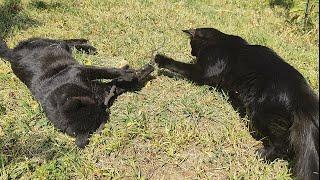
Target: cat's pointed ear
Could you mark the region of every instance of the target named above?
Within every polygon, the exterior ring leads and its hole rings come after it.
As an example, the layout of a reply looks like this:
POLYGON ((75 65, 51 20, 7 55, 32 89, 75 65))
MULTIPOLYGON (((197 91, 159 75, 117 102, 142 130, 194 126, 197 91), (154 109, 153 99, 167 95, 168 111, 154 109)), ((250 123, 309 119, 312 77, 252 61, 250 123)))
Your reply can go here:
POLYGON ((187 30, 182 30, 183 32, 187 34, 190 38, 194 37, 196 30, 194 29, 191 29, 187 30))

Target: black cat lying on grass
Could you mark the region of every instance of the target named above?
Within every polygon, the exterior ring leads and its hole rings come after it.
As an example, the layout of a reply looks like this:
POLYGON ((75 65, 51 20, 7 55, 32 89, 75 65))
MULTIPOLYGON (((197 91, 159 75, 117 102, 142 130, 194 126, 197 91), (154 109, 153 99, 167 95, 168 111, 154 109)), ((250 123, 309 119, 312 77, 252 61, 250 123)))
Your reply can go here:
POLYGON ((127 66, 121 69, 89 66, 84 66, 77 63, 72 56, 72 48, 83 51, 87 53, 93 53, 97 50, 87 43, 86 39, 62 40, 57 40, 33 38, 28 40, 20 42, 14 49, 9 49, 4 41, 0 41, 0 57, 6 59, 10 62, 14 73, 21 81, 27 85, 34 97, 42 106, 49 120, 59 129, 71 136, 75 136, 77 146, 82 148, 89 143, 90 134, 103 127, 103 125, 108 118, 108 113, 105 108, 110 107, 113 100, 123 92, 137 88, 148 80, 149 74, 153 71, 153 67, 148 65, 137 71, 131 69, 127 66), (101 79, 114 79, 108 83, 103 83, 99 81, 94 81, 101 79))
POLYGON ((192 55, 196 57, 196 62, 193 64, 188 64, 176 61, 163 55, 156 55, 155 60, 159 67, 168 69, 182 75, 199 84, 204 84, 217 87, 222 90, 227 91, 232 98, 237 98, 245 109, 252 122, 253 126, 263 137, 268 137, 264 141, 264 149, 260 151, 261 155, 268 159, 274 159, 285 155, 296 160, 295 165, 295 172, 299 179, 309 180, 310 179, 319 179, 319 99, 313 92, 301 74, 270 49, 266 47, 257 45, 250 45, 241 37, 225 34, 213 28, 202 28, 198 29, 184 30, 190 36, 191 40, 192 55))

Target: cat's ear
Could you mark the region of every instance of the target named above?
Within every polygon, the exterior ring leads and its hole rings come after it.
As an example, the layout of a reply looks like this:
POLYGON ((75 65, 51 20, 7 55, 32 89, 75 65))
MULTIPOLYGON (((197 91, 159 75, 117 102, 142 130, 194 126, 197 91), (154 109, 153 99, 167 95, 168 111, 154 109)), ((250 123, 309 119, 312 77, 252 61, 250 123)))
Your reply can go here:
POLYGON ((194 37, 195 35, 196 30, 194 29, 190 29, 188 30, 182 30, 183 32, 187 34, 190 38, 194 37))
POLYGON ((95 104, 96 103, 94 99, 86 96, 76 96, 78 97, 73 97, 67 100, 63 106, 62 107, 64 112, 76 111, 80 109, 81 108, 91 106, 95 104))

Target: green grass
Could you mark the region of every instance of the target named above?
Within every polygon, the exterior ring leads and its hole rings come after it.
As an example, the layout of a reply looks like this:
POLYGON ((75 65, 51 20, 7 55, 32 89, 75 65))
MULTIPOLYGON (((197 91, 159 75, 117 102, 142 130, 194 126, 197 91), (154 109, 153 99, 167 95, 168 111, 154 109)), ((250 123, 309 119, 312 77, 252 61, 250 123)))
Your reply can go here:
MULTIPOLYGON (((0 62, 0 179, 110 179, 114 178, 137 179, 292 179, 291 170, 287 161, 279 160, 269 163, 264 162, 255 156, 255 151, 261 144, 250 136, 246 118, 240 118, 238 113, 232 109, 227 96, 210 89, 206 86, 199 87, 183 79, 171 78, 161 75, 147 84, 139 93, 127 93, 119 97, 112 108, 110 120, 101 134, 95 134, 85 150, 76 149, 73 139, 57 131, 47 120, 38 104, 33 100, 27 88, 12 73, 9 63, 0 62)), ((268 2, 235 0, 187 0, 183 1, 173 0, 118 0, 90 0, 84 1, 72 0, 64 1, 52 0, 38 1, 22 0, 22 5, 9 8, 0 0, 0 30, 11 48, 21 40, 36 36, 54 38, 88 38, 99 50, 99 55, 93 56, 76 53, 76 57, 81 63, 110 66, 119 66, 127 62, 134 67, 138 67, 148 62, 151 52, 155 49, 161 47, 159 51, 182 61, 191 61, 189 41, 179 30, 196 27, 215 27, 227 33, 238 34, 254 44, 261 44, 271 47, 301 72, 318 94, 319 89, 318 50, 319 19, 312 19, 316 26, 306 32, 297 24, 287 22, 286 9, 276 6, 271 8, 268 2)))

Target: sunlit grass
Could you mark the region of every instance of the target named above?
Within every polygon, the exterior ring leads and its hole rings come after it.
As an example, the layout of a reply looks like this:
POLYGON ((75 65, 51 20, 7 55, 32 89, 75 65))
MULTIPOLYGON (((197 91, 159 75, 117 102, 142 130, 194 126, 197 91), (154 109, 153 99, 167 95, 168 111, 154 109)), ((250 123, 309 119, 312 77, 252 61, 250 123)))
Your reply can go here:
MULTIPOLYGON (((0 179, 16 178, 85 179, 123 178, 128 179, 228 179, 290 179, 291 171, 287 161, 279 160, 267 164, 254 155, 260 143, 252 138, 246 125, 247 119, 241 119, 228 102, 228 97, 213 90, 206 86, 200 87, 180 78, 171 78, 161 75, 147 84, 139 93, 127 93, 118 98, 117 102, 112 106, 110 120, 101 134, 94 135, 88 147, 82 151, 76 148, 72 139, 56 130, 46 119, 40 106, 32 98, 27 88, 14 76, 8 63, 0 61, 0 179)), ((225 32, 240 35, 253 44, 261 44, 271 47, 291 64, 298 69, 317 92, 319 87, 318 72, 319 46, 318 29, 309 32, 303 32, 300 26, 286 24, 284 9, 276 7, 272 10, 267 2, 255 1, 199 0, 195 1, 161 0, 154 1, 148 0, 131 1, 93 0, 82 1, 74 0, 65 1, 53 0, 38 1, 22 0, 21 11, 14 14, 2 14, 7 20, 0 19, 0 28, 4 33, 5 39, 12 48, 21 40, 35 36, 60 39, 77 38, 88 38, 99 51, 99 55, 93 56, 76 53, 75 57, 82 63, 109 66, 119 66, 126 62, 134 67, 138 67, 149 61, 151 52, 159 47, 159 51, 182 61, 191 61, 188 39, 182 34, 180 30, 196 27, 215 27, 225 32)))

